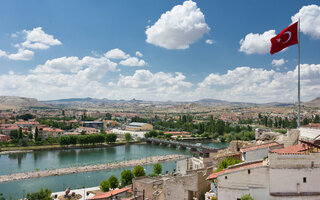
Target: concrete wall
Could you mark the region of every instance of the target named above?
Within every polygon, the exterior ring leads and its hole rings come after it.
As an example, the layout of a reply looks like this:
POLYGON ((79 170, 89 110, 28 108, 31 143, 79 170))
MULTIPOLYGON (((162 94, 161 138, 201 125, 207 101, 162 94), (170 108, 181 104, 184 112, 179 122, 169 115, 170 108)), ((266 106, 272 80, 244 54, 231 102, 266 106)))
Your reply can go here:
POLYGON ((222 175, 218 176, 218 199, 225 199, 236 200, 242 196, 250 193, 253 198, 259 200, 268 200, 269 192, 269 174, 267 165, 266 166, 258 167, 250 169, 250 174, 248 174, 248 169, 245 169, 234 172, 227 173, 222 175))

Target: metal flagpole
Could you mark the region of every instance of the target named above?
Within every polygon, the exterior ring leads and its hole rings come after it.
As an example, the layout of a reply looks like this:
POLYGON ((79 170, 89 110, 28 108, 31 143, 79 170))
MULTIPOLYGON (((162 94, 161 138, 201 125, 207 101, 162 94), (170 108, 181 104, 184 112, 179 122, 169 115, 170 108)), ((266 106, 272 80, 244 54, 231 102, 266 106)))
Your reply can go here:
POLYGON ((299 129, 300 127, 300 19, 299 17, 298 26, 298 121, 297 123, 299 129))

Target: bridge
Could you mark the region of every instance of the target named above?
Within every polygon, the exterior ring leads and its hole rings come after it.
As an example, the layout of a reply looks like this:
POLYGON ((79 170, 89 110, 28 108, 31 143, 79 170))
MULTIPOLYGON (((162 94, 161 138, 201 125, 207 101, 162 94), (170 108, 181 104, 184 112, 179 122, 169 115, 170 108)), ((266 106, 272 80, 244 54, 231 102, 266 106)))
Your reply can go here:
POLYGON ((160 139, 152 138, 146 138, 144 139, 147 143, 152 144, 156 144, 164 146, 170 146, 168 147, 183 149, 190 148, 191 151, 205 151, 216 152, 221 149, 218 148, 197 144, 182 142, 171 140, 160 139))

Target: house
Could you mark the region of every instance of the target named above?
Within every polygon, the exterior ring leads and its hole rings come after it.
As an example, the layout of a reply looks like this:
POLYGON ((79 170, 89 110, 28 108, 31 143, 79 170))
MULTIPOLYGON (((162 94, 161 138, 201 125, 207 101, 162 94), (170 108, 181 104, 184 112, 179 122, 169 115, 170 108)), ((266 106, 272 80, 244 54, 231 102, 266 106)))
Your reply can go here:
POLYGON ((243 196, 249 194, 255 199, 264 200, 289 199, 320 199, 320 153, 318 153, 320 146, 310 143, 304 143, 285 148, 272 150, 269 154, 267 159, 263 161, 262 160, 246 162, 231 166, 220 172, 212 173, 207 179, 212 181, 212 185, 215 189, 211 189, 210 194, 214 194, 219 199, 239 199, 243 196))
POLYGON ((49 137, 50 136, 54 138, 60 137, 65 131, 61 129, 57 128, 48 127, 44 127, 39 129, 40 132, 39 136, 40 136, 44 139, 48 139, 49 137))
POLYGON ((160 200, 172 200, 187 199, 185 200, 194 199, 204 199, 204 193, 210 189, 210 183, 205 180, 210 171, 212 171, 212 167, 207 169, 196 170, 190 171, 184 175, 171 175, 156 177, 141 177, 133 179, 133 192, 137 191, 137 199, 142 200, 141 192, 144 191, 144 195, 145 199, 160 200))
POLYGON ((22 128, 32 128, 40 124, 39 122, 35 121, 19 121, 15 122, 16 125, 22 128))
POLYGON ((110 120, 103 120, 103 125, 105 129, 109 128, 110 127, 115 127, 119 125, 120 123, 116 121, 110 120))
POLYGON ((153 126, 151 124, 145 123, 135 122, 134 122, 130 123, 130 124, 126 126, 126 130, 131 131, 148 131, 153 130, 153 126))
POLYGON ((103 192, 99 192, 93 197, 87 199, 89 200, 108 200, 119 199, 123 197, 128 197, 130 193, 132 193, 131 187, 126 187, 124 188, 111 190, 111 191, 105 193, 103 192))
POLYGON ((105 124, 101 121, 84 121, 80 123, 85 127, 99 129, 103 129, 104 125, 105 124))
POLYGON ((283 144, 280 144, 276 142, 269 142, 271 143, 266 143, 258 145, 241 148, 240 151, 242 154, 242 160, 245 161, 250 161, 259 160, 263 159, 268 156, 269 151, 275 149, 283 148, 284 147, 283 144))
POLYGON ((0 142, 8 142, 10 139, 11 138, 7 135, 0 134, 0 142))

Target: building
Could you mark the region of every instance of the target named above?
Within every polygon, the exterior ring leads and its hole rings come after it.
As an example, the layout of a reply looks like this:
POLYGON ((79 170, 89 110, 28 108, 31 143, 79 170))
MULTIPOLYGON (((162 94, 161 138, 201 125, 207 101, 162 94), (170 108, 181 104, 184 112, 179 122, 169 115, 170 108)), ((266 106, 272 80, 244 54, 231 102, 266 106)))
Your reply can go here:
POLYGON ((19 121, 14 123, 16 124, 16 125, 22 128, 32 128, 36 126, 40 125, 39 122, 35 121, 19 121))
POLYGON ((48 127, 44 127, 39 129, 40 133, 39 136, 41 136, 43 140, 44 139, 48 139, 49 137, 50 136, 54 138, 60 137, 65 131, 61 129, 57 128, 48 127))
POLYGON ((126 126, 126 130, 131 131, 148 131, 153 130, 153 126, 151 124, 145 123, 135 122, 134 122, 130 123, 130 124, 126 126))
POLYGON ((268 156, 269 151, 275 149, 283 148, 284 147, 283 144, 280 144, 276 142, 272 142, 268 143, 252 146, 241 148, 240 151, 242 154, 242 161, 250 161, 259 160, 263 159, 268 156))
POLYGON ((103 129, 104 127, 104 123, 101 121, 84 121, 80 123, 85 127, 99 129, 103 129))
POLYGON ((196 170, 190 171, 184 175, 177 175, 173 176, 171 175, 156 177, 155 178, 149 177, 141 177, 133 179, 133 192, 137 194, 137 200, 142 200, 142 195, 144 190, 144 198, 152 200, 178 200, 182 199, 189 200, 203 200, 206 191, 210 190, 210 183, 206 179, 207 176, 212 169, 211 167, 207 169, 196 170))
POLYGON ((10 137, 6 135, 0 134, 0 142, 8 142, 10 139, 10 137))
POLYGON ((318 153, 320 147, 312 143, 304 143, 281 149, 277 149, 270 152, 268 158, 265 160, 246 162, 231 166, 223 171, 214 173, 207 178, 212 181, 212 185, 216 188, 213 190, 211 188, 211 194, 216 190, 215 195, 220 199, 232 199, 236 200, 249 193, 254 199, 264 200, 293 199, 291 200, 300 199, 320 199, 320 153, 318 153))
POLYGON ((122 199, 126 197, 131 196, 130 194, 132 191, 131 192, 131 187, 126 187, 124 188, 111 190, 111 191, 104 193, 105 192, 100 192, 96 193, 94 197, 88 198, 88 200, 107 200, 122 199))

